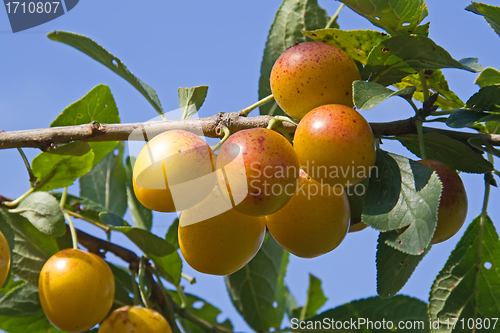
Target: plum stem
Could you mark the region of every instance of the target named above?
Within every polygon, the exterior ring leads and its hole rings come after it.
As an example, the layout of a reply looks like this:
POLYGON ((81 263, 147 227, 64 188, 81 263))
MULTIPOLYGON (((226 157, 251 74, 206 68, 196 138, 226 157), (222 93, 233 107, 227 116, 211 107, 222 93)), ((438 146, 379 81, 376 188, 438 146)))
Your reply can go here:
POLYGON ((491 173, 486 173, 484 177, 485 177, 485 191, 481 215, 481 224, 484 223, 487 213, 487 209, 489 200, 491 184, 491 180, 493 177, 491 173))
POLYGON ((66 211, 69 215, 87 222, 103 230, 107 233, 111 232, 110 231, 110 228, 107 226, 103 224, 86 217, 76 212, 70 211, 71 210, 66 210, 66 211))
POLYGON ((181 309, 182 309, 186 308, 187 302, 186 297, 182 288, 180 285, 176 285, 176 289, 179 296, 181 300, 181 304, 180 305, 181 309))
POLYGON ((222 130, 224 135, 223 137, 215 146, 211 147, 212 151, 216 151, 216 150, 220 149, 220 148, 224 142, 228 139, 231 134, 231 133, 228 127, 224 126, 223 125, 222 130))
POLYGON ((281 122, 274 130, 280 133, 291 143, 293 143, 293 138, 288 132, 285 128, 281 122))
POLYGON ((275 116, 274 119, 275 119, 282 122, 288 122, 296 126, 298 126, 298 122, 295 121, 288 117, 282 116, 275 116))
POLYGON ((291 136, 283 125, 283 122, 288 122, 293 124, 297 126, 299 124, 287 117, 283 116, 276 116, 269 121, 267 129, 274 130, 280 133, 291 143, 293 143, 293 137, 291 136))
POLYGON ((417 107, 413 101, 413 100, 409 98, 410 99, 406 99, 410 105, 411 105, 414 110, 416 115, 420 114, 419 113, 419 111, 417 107))
POLYGON ((37 179, 35 175, 34 175, 29 162, 26 156, 21 148, 17 148, 21 156, 26 167, 27 171, 29 175, 29 180, 31 184, 31 186, 33 186, 37 179))
POLYGON ((67 187, 65 187, 62 194, 60 202, 60 208, 63 209, 66 204, 67 198, 67 187))
POLYGON ((70 228, 71 236, 72 237, 73 249, 78 249, 78 242, 77 235, 71 216, 65 211, 64 210, 63 214, 70 228))
POLYGON ((17 207, 18 204, 30 194, 36 190, 37 189, 36 185, 35 187, 32 187, 27 191, 19 197, 13 201, 3 202, 3 205, 9 208, 13 208, 17 207))
POLYGON ((422 87, 423 94, 424 98, 424 102, 428 101, 429 99, 429 93, 427 84, 424 72, 425 71, 421 70, 418 72, 422 87))
POLYGON ((274 96, 272 94, 262 99, 248 107, 241 110, 237 113, 241 116, 245 116, 244 117, 248 116, 249 113, 258 107, 259 107, 273 100, 274 100, 274 96))
POLYGON ((334 14, 330 19, 326 26, 325 25, 325 29, 329 29, 332 25, 337 19, 340 12, 345 5, 343 4, 345 3, 341 3, 337 10, 334 14))
POLYGON ((181 273, 181 277, 188 281, 191 285, 192 284, 196 283, 196 278, 190 276, 184 273, 181 273))
POLYGON ((131 271, 131 279, 133 291, 134 298, 133 301, 135 306, 138 306, 139 304, 139 290, 136 279, 136 272, 132 270, 131 271))
POLYGON ((71 217, 68 213, 64 208, 65 205, 67 200, 67 187, 65 187, 62 194, 60 202, 60 207, 63 213, 64 217, 67 222, 69 226, 72 239, 73 248, 78 250, 78 240, 77 233, 75 228, 71 217))
POLYGON ((424 140, 423 127, 422 125, 423 123, 421 119, 417 119, 415 122, 415 124, 417 129, 418 137, 419 141, 420 153, 422 159, 426 159, 427 157, 424 140))

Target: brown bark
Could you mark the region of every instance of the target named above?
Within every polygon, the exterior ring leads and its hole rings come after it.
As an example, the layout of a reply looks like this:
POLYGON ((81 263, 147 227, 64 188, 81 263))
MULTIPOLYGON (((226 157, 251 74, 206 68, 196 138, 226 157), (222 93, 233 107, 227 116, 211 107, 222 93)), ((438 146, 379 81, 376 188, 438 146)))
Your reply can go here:
MULTIPOLYGON (((65 143, 76 140, 89 142, 104 141, 111 141, 144 140, 144 132, 149 139, 162 132, 170 130, 185 130, 213 138, 220 137, 222 127, 227 126, 232 133, 250 128, 267 127, 272 116, 265 116, 245 117, 235 113, 220 113, 211 117, 196 119, 120 124, 102 124, 95 122, 83 125, 5 132, 0 132, 0 149, 31 147, 45 151, 58 144, 65 143)), ((374 134, 381 137, 415 133, 414 118, 382 123, 371 123, 374 134)), ((470 137, 480 137, 495 146, 500 146, 500 135, 469 133, 424 127, 424 132, 434 132, 443 134, 466 143, 470 137)), ((284 121, 285 128, 292 134, 295 130, 296 126, 284 121)))

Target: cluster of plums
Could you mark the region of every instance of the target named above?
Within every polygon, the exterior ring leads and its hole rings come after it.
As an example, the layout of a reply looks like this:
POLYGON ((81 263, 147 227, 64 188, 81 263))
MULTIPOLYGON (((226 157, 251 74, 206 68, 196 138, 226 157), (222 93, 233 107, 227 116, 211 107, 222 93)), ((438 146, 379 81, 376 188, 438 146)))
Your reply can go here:
MULTIPOLYGON (((290 117, 300 121, 295 133, 293 145, 282 135, 270 129, 256 128, 237 131, 225 141, 216 155, 204 140, 189 132, 178 130, 169 131, 158 135, 148 142, 138 156, 133 173, 135 195, 144 206, 159 212, 182 212, 178 232, 180 249, 187 263, 197 271, 217 275, 231 274, 249 262, 262 244, 266 228, 278 243, 290 252, 300 257, 313 258, 333 250, 341 243, 349 229, 350 217, 349 201, 344 188, 350 188, 369 176, 376 159, 373 133, 367 121, 352 106, 352 82, 361 79, 356 64, 347 53, 326 43, 308 42, 292 46, 278 58, 271 72, 270 83, 275 100, 290 117)), ((420 161, 438 172, 444 186, 438 224, 433 243, 447 239, 457 232, 464 222, 467 209, 467 200, 463 184, 454 170, 437 161, 420 161)), ((357 222, 352 231, 360 230, 367 225, 357 222)))
MULTIPOLYGON (((342 242, 349 229, 351 214, 348 198, 344 189, 354 186, 369 176, 376 159, 373 134, 368 123, 352 106, 351 85, 361 77, 354 62, 344 51, 325 43, 309 42, 292 46, 279 57, 272 70, 270 81, 275 100, 290 117, 300 121, 295 133, 293 147, 284 136, 271 129, 257 128, 236 132, 225 141, 216 156, 204 140, 189 132, 178 130, 161 133, 148 142, 139 154, 133 170, 134 192, 144 206, 159 212, 182 212, 178 232, 180 249, 187 263, 199 272, 217 275, 231 274, 249 262, 261 246, 267 229, 281 246, 299 257, 313 258, 333 250, 342 242)), ((55 254, 45 263, 39 277, 39 296, 44 313, 54 326, 66 332, 83 332, 101 323, 98 333, 135 332, 171 333, 171 329, 167 321, 156 311, 136 306, 118 308, 107 317, 114 301, 115 281, 111 269, 100 256, 76 249, 65 249, 55 254)), ((467 199, 463 183, 455 171, 441 162, 424 159, 421 163, 436 171, 443 185, 438 217, 438 225, 431 243, 439 243, 453 236, 464 223, 467 211, 467 199)), ((2 234, 0 240, 0 283, 7 278, 10 262, 10 250, 2 234)), ((351 229, 359 230, 367 225, 358 222, 351 229)))

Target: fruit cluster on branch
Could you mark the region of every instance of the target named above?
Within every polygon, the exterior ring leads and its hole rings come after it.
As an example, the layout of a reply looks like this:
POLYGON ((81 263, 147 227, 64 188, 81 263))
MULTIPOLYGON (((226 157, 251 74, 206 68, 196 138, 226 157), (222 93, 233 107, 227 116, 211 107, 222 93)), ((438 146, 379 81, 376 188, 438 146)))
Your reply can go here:
MULTIPOLYGON (((175 130, 182 130, 198 133, 202 131, 206 137, 217 138, 221 136, 221 128, 225 126, 233 133, 241 130, 253 128, 266 128, 273 116, 265 116, 244 117, 237 112, 230 113, 219 113, 210 117, 195 119, 158 121, 154 122, 118 124, 101 124, 94 122, 85 125, 69 126, 7 132, 0 132, 0 149, 19 148, 37 148, 45 152, 59 144, 76 140, 88 142, 111 141, 127 141, 132 132, 139 130, 146 131, 150 137, 166 131, 175 130)), ((375 135, 382 137, 417 133, 414 122, 415 118, 411 118, 389 122, 375 122, 370 124, 375 135)), ((473 137, 482 139, 495 146, 500 146, 500 134, 479 134, 424 127, 424 133, 434 132, 446 135, 454 139, 464 142, 473 137)), ((290 123, 282 123, 289 133, 294 133, 296 126, 290 123)))

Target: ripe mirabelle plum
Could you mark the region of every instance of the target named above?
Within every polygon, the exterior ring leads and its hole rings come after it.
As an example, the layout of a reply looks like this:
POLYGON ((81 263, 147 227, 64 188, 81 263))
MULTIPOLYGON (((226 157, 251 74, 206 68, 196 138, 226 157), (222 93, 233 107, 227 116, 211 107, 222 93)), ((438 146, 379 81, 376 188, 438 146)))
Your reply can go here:
POLYGON ((301 167, 316 181, 333 186, 337 185, 348 186, 357 184, 370 175, 371 170, 375 164, 376 156, 373 133, 369 124, 358 112, 349 107, 336 104, 331 104, 318 107, 307 114, 300 122, 296 130, 294 142, 294 148, 297 154, 301 167))
POLYGON ((228 275, 240 269, 252 259, 259 249, 263 241, 265 233, 265 218, 246 215, 239 213, 232 207, 226 193, 221 192, 217 186, 206 199, 197 205, 183 212, 180 217, 178 234, 179 244, 183 257, 192 268, 203 273, 217 275, 228 275))
POLYGON ((243 214, 255 216, 263 216, 271 214, 279 210, 289 201, 295 190, 299 172, 299 163, 293 147, 282 135, 270 129, 256 128, 240 131, 232 135, 222 146, 217 158, 217 175, 219 187, 223 190, 229 192, 229 199, 236 210, 243 214))
POLYGON ((332 187, 318 183, 301 170, 298 187, 292 199, 279 211, 266 217, 268 230, 277 242, 284 248, 298 257, 313 258, 329 252, 336 248, 343 240, 347 233, 349 226, 350 211, 347 196, 341 186, 332 187))
POLYGON ((44 312, 47 318, 54 326, 63 331, 74 333, 83 332, 95 326, 105 318, 112 306, 115 292, 115 281, 112 271, 103 259, 94 254, 76 249, 64 249, 55 254, 44 264, 39 277, 39 297, 44 312))
POLYGON ((135 306, 124 306, 114 311, 100 324, 98 333, 172 333, 171 327, 164 317, 159 313, 151 309, 135 306))
POLYGON ((462 181, 460 177, 454 169, 442 162, 434 160, 425 159, 418 162, 436 171, 442 183, 443 188, 438 210, 438 216, 436 229, 430 244, 436 244, 445 241, 453 236, 460 230, 464 223, 467 215, 468 205, 468 201, 466 191, 462 181))
POLYGON ((211 148, 202 138, 190 132, 179 130, 173 130, 159 134, 147 143, 138 156, 133 169, 133 179, 134 191, 138 200, 146 207, 156 211, 165 212, 171 212, 180 211, 191 207, 203 200, 212 190, 216 182, 215 172, 215 165, 211 148))
POLYGON ((0 233, 0 287, 4 284, 8 276, 9 271, 11 262, 11 254, 9 245, 5 237, 1 231, 0 233))
POLYGON ((335 46, 322 42, 305 42, 291 47, 278 58, 273 67, 270 78, 271 89, 277 103, 291 117, 299 120, 316 107, 327 104, 340 104, 353 107, 352 94, 352 82, 361 79, 356 65, 351 57, 347 53, 335 46))

